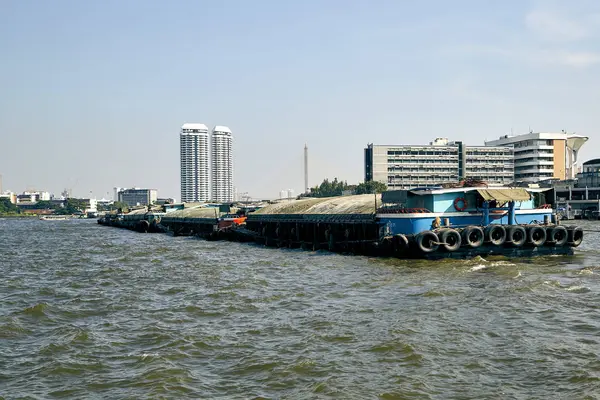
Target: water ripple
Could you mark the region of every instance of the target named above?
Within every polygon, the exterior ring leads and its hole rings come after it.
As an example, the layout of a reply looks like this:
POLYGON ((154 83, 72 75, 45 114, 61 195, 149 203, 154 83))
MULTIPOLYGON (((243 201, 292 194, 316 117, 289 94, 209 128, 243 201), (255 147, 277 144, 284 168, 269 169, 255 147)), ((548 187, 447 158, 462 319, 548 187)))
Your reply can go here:
POLYGON ((436 262, 343 256, 329 253, 269 249, 256 245, 202 241, 191 238, 136 233, 97 226, 93 220, 49 222, 2 219, 0 223, 0 300, 3 306, 0 310, 0 398, 129 398, 302 399, 325 398, 355 399, 594 398, 600 390, 600 362, 597 356, 600 333, 600 304, 597 299, 600 286, 600 251, 595 247, 600 236, 591 232, 575 257, 543 257, 532 259, 478 258, 466 261, 445 260, 436 262))

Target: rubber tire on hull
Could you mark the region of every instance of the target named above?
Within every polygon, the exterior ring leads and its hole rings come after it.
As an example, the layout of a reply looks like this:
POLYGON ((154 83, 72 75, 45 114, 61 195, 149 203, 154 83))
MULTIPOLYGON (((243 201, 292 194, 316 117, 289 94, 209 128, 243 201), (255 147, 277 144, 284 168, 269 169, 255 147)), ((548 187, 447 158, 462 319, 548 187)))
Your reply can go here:
POLYGON ((423 253, 431 253, 437 251, 439 247, 438 243, 439 239, 435 233, 431 231, 424 231, 415 236, 415 243, 418 249, 423 253))
POLYGON ((570 246, 575 247, 579 246, 582 242, 583 238, 583 229, 580 227, 571 227, 567 229, 568 231, 568 243, 570 246))
POLYGON ((536 247, 543 246, 546 241, 547 237, 546 230, 541 226, 537 226, 533 225, 535 226, 530 226, 526 228, 527 234, 527 242, 531 244, 536 247))
POLYGON ((461 247, 462 242, 460 233, 453 229, 442 229, 437 232, 442 249, 448 252, 453 252, 457 250, 461 247))
POLYGON ((384 237, 381 241, 381 245, 380 243, 379 247, 383 252, 387 253, 391 253, 393 250, 393 246, 392 237, 384 237))
POLYGON ((469 226, 464 228, 462 232, 462 241, 464 245, 473 248, 477 248, 483 245, 484 239, 484 232, 480 227, 476 226, 469 226))
POLYGON ((405 235, 401 234, 397 234, 393 236, 392 241, 392 245, 393 251, 395 255, 399 256, 407 252, 407 251, 409 247, 409 241, 407 237, 405 235))
POLYGON ((507 232, 507 236, 506 243, 514 247, 520 247, 524 245, 527 240, 527 232, 522 226, 514 225, 508 227, 507 232))
POLYGON ((504 244, 506 240, 507 233, 505 228, 501 225, 490 225, 485 228, 485 237, 486 241, 496 246, 500 246, 504 244))
POLYGON ((556 247, 561 247, 566 245, 568 241, 569 235, 568 237, 568 232, 566 228, 562 226, 556 226, 547 229, 547 243, 556 247))
POLYGON ((147 220, 143 220, 138 222, 138 226, 137 227, 139 232, 143 233, 147 233, 150 225, 147 220))

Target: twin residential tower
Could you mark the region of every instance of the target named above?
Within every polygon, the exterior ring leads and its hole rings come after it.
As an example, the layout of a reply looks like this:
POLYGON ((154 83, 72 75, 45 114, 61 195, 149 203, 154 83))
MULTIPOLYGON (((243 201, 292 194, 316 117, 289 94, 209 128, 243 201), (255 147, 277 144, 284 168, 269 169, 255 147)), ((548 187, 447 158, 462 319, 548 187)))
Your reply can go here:
POLYGON ((226 126, 215 126, 210 135, 207 125, 198 123, 186 123, 181 127, 180 142, 181 176, 181 202, 204 202, 208 201, 221 202, 232 202, 234 197, 233 184, 232 131, 226 126))

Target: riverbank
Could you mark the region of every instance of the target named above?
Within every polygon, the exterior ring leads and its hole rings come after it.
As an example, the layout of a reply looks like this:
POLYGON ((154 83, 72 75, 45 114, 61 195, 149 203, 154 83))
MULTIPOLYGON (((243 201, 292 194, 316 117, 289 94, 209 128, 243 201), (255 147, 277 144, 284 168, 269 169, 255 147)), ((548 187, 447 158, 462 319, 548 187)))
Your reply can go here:
POLYGON ((0 218, 35 218, 39 217, 37 215, 27 214, 0 214, 0 218))

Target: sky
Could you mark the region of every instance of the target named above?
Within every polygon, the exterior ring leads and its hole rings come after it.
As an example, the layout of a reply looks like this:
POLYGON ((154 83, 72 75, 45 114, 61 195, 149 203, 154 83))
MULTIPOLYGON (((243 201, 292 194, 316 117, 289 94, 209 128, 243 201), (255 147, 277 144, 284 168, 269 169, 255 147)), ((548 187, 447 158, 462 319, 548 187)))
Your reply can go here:
POLYGON ((159 197, 180 197, 179 164, 179 135, 181 124, 188 122, 230 126, 234 136, 234 187, 253 198, 277 198, 281 189, 304 190, 303 147, 309 147, 309 186, 317 185, 326 177, 358 183, 364 179, 363 152, 367 144, 425 144, 440 136, 478 146, 503 134, 566 130, 591 137, 579 153, 582 161, 599 156, 600 98, 600 2, 583 0, 485 2, 478 0, 420 0, 315 0, 293 1, 265 0, 84 1, 0 0, 0 172, 5 190, 40 189, 58 194, 67 187, 77 197, 112 198, 113 186, 158 188, 159 197))

